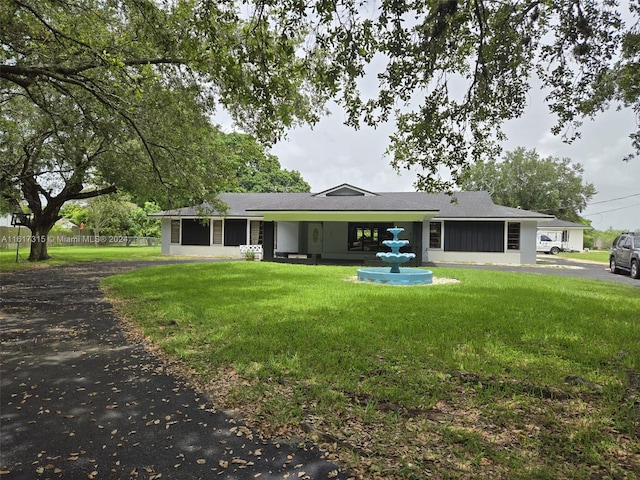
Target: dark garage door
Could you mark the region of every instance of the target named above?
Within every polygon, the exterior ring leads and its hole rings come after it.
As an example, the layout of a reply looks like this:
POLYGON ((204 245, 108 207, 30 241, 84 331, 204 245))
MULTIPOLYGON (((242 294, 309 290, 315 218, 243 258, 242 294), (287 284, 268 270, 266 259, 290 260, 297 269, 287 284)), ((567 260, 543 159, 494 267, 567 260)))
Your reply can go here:
POLYGON ((445 224, 445 238, 444 251, 470 252, 504 252, 504 222, 496 221, 483 222, 471 221, 447 221, 445 224))

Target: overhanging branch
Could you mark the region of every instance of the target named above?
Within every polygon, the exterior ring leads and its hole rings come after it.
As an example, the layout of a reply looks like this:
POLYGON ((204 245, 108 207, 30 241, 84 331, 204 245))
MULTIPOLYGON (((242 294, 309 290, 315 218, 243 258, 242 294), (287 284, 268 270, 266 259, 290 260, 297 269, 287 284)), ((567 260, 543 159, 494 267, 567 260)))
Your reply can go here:
POLYGON ((98 196, 114 193, 116 193, 117 189, 113 184, 112 186, 106 187, 102 189, 87 191, 74 194, 69 197, 69 200, 79 200, 97 197, 98 196))
MULTIPOLYGON (((73 66, 37 65, 29 66, 4 64, 0 65, 0 78, 3 78, 21 87, 25 88, 33 84, 38 77, 47 77, 56 79, 57 81, 77 84, 78 80, 72 77, 88 70, 107 67, 109 63, 102 61, 96 61, 73 66)), ((174 58, 164 58, 139 58, 121 61, 124 67, 146 65, 183 65, 187 63, 186 59, 174 58)))

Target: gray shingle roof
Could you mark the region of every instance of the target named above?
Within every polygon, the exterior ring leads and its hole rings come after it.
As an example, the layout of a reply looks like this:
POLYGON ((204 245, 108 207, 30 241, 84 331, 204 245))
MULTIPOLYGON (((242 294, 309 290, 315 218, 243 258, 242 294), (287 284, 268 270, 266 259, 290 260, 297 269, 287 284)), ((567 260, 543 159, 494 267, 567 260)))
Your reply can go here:
MULTIPOLYGON (((254 208, 263 205, 277 202, 282 200, 281 196, 286 195, 287 197, 300 196, 308 197, 310 193, 221 193, 218 197, 222 202, 226 203, 227 207, 226 215, 232 217, 261 216, 260 214, 248 211, 250 208, 254 208)), ((150 215, 159 217, 168 216, 199 216, 198 208, 190 207, 184 207, 182 208, 160 212, 150 215)), ((211 215, 219 215, 221 212, 211 211, 211 215)), ((210 210, 205 204, 202 208, 210 210)))
POLYGON ((374 196, 319 196, 309 195, 305 197, 293 197, 281 198, 279 202, 250 208, 249 211, 272 212, 297 211, 414 211, 432 211, 438 209, 430 207, 427 203, 420 201, 416 202, 412 197, 391 197, 385 194, 378 194, 374 196))
MULTIPOLYGON (((224 193, 218 197, 228 205, 227 216, 249 217, 254 216, 258 217, 267 212, 335 211, 428 212, 439 212, 435 218, 491 218, 552 219, 552 216, 525 210, 495 205, 487 192, 456 192, 451 195, 443 194, 429 194, 422 192, 377 192, 373 195, 357 196, 323 196, 312 193, 224 193)), ((197 209, 189 207, 157 213, 152 216, 198 216, 197 209)))
POLYGON ((593 227, 572 222, 562 220, 555 218, 549 221, 539 222, 538 225, 539 228, 546 228, 544 227, 553 228, 565 228, 588 229, 592 229, 593 227))

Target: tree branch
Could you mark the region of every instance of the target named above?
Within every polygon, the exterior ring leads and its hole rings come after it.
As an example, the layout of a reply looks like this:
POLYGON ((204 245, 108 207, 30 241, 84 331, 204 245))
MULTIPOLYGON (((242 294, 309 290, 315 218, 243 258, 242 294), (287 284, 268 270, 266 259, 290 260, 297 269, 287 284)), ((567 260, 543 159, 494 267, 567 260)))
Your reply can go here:
MULTIPOLYGON (((96 61, 68 67, 51 65, 28 66, 5 64, 0 65, 0 77, 25 88, 33 84, 37 77, 42 76, 53 78, 59 81, 77 84, 78 80, 73 79, 72 77, 88 70, 107 67, 108 63, 104 61, 96 61)), ((127 60, 122 60, 123 66, 158 65, 183 65, 187 63, 186 59, 176 58, 162 58, 139 58, 127 60)))
POLYGON ((78 200, 92 198, 99 196, 118 192, 117 191, 117 187, 113 185, 102 189, 101 189, 84 192, 80 192, 69 197, 69 200, 78 200))
POLYGON ((91 48, 88 44, 78 41, 78 40, 67 35, 52 26, 34 9, 29 5, 23 2, 18 1, 14 0, 15 4, 31 13, 39 22, 57 38, 61 37, 67 40, 82 46, 86 48, 91 48))

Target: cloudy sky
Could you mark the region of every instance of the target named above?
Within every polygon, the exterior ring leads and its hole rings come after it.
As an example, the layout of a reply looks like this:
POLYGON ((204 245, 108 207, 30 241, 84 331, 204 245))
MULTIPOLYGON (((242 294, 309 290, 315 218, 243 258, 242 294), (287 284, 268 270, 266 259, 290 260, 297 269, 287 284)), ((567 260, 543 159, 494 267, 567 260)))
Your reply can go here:
MULTIPOLYGON (((520 147, 536 150, 543 157, 569 158, 574 162, 584 165, 584 182, 593 183, 598 192, 582 215, 592 221, 592 225, 598 230, 615 229, 640 230, 640 158, 626 162, 621 159, 632 151, 629 136, 636 127, 636 119, 631 110, 605 112, 593 121, 586 121, 582 129, 582 137, 569 146, 549 132, 555 120, 543 104, 543 95, 533 92, 524 116, 505 125, 505 131, 509 140, 502 145, 506 151, 520 147)), ((414 191, 415 172, 406 171, 400 175, 389 165, 390 159, 384 156, 392 126, 375 129, 363 128, 357 131, 343 125, 344 116, 336 107, 331 115, 321 120, 314 128, 304 127, 290 131, 287 139, 275 146, 272 151, 279 159, 283 168, 299 171, 315 193, 345 182, 372 191, 414 191)))

